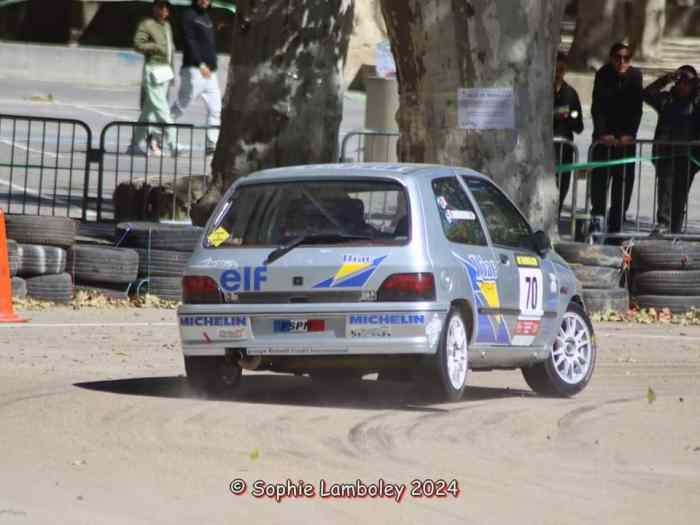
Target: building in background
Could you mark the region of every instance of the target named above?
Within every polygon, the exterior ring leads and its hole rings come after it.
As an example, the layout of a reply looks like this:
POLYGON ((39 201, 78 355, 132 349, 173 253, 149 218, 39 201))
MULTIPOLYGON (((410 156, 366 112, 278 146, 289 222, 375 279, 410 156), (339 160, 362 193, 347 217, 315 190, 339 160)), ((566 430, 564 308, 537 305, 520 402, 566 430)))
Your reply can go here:
MULTIPOLYGON (((131 48, 133 32, 140 20, 149 15, 151 8, 152 0, 135 0, 129 1, 113 0, 0 0, 0 40, 40 43, 119 47, 131 48)), ((234 0, 216 0, 212 3, 211 16, 217 28, 217 47, 221 53, 228 53, 230 40, 229 36, 236 9, 234 0)), ((179 12, 191 4, 191 0, 169 0, 174 7, 172 18, 176 44, 179 48, 180 39, 178 18, 179 12)))

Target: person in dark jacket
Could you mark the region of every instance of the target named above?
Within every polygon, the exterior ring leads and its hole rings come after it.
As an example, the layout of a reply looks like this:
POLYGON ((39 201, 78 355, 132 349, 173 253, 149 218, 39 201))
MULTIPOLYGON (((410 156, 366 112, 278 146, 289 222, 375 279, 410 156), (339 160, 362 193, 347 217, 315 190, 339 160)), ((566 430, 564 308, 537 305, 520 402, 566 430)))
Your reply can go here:
MULTIPOLYGON (((615 43, 610 50, 610 62, 599 69, 595 75, 592 104, 592 115, 594 124, 593 143, 600 143, 593 150, 593 161, 606 161, 630 157, 634 157, 636 148, 634 144, 642 116, 642 71, 630 65, 631 55, 629 47, 623 43, 615 43)), ((634 183, 635 163, 593 169, 591 183, 592 215, 605 215, 608 183, 612 179, 611 202, 608 217, 608 232, 619 232, 630 203, 634 183)))
MULTIPOLYGON (((170 109, 174 119, 178 119, 194 99, 201 97, 205 104, 207 112, 207 126, 219 126, 222 106, 221 96, 216 73, 218 64, 215 41, 215 27, 208 13, 211 0, 193 0, 190 8, 186 9, 182 16, 182 26, 184 39, 183 60, 182 68, 180 73, 181 81, 177 99, 170 109)), ((207 134, 206 154, 212 154, 218 138, 218 129, 208 129, 207 134)))
MULTIPOLYGON (((574 133, 579 134, 583 131, 584 126, 580 99, 575 89, 565 82, 564 78, 567 70, 567 54, 560 52, 557 56, 556 70, 554 86, 554 117, 553 128, 554 136, 573 141, 574 133)), ((572 147, 566 144, 555 144, 555 157, 558 164, 571 164, 574 159, 574 152, 572 147)), ((561 172, 558 178, 560 196, 559 201, 559 214, 561 214, 562 206, 567 194, 570 184, 571 172, 561 172)))
MULTIPOLYGON (((698 74, 693 66, 684 65, 675 72, 664 75, 648 86, 643 93, 644 101, 659 112, 654 141, 662 141, 686 142, 700 139, 700 92, 698 86, 698 74), (674 83, 669 91, 664 91, 665 86, 674 83)), ((655 144, 653 149, 657 178, 657 229, 660 234, 669 230, 673 233, 681 233, 689 191, 698 167, 689 157, 698 158, 697 148, 692 148, 685 146, 673 146, 669 144, 655 144)))

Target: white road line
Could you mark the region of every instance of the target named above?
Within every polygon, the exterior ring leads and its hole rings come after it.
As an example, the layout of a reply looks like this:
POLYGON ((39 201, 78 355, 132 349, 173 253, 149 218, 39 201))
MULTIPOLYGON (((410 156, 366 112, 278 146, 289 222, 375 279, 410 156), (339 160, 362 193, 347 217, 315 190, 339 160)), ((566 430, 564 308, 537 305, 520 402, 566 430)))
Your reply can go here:
MULTIPOLYGON (((25 188, 17 185, 13 183, 11 184, 7 181, 0 179, 0 184, 11 188, 19 192, 24 192, 25 188)), ((27 194, 30 194, 40 199, 41 195, 36 191, 30 188, 26 189, 27 194)), ((86 216, 90 218, 96 218, 97 216, 96 212, 91 210, 86 210, 86 216)))
POLYGON ((116 113, 105 111, 100 110, 93 106, 71 103, 62 103, 61 105, 85 111, 97 113, 97 114, 119 120, 129 120, 133 118, 133 116, 126 115, 122 113, 116 113))
MULTIPOLYGON (((10 187, 11 189, 23 192, 25 191, 25 188, 21 186, 17 185, 13 183, 12 184, 2 179, 0 179, 0 184, 10 187)), ((35 196, 39 197, 39 193, 36 191, 30 188, 26 188, 26 192, 35 196)))
POLYGON ((0 329, 5 328, 9 329, 24 328, 68 328, 91 327, 113 327, 117 328, 128 327, 176 327, 178 323, 168 322, 155 322, 151 323, 147 322, 133 322, 111 323, 34 323, 30 321, 27 323, 14 323, 0 324, 0 329))
MULTIPOLYGON (((11 147, 15 147, 27 151, 41 155, 46 155, 55 158, 60 157, 64 157, 66 156, 61 154, 57 154, 44 150, 43 152, 40 150, 21 145, 17 141, 13 142, 5 139, 0 139, 0 143, 1 142, 10 146, 11 147)), ((45 169, 51 169, 48 165, 45 169)))

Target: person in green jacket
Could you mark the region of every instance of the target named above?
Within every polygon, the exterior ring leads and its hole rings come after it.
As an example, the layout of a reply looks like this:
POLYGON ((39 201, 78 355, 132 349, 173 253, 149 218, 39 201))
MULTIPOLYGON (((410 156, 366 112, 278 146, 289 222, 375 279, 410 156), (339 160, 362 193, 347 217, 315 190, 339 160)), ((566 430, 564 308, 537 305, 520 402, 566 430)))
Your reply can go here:
MULTIPOLYGON (((153 16, 142 21, 137 28, 134 37, 134 48, 144 56, 144 63, 142 85, 142 108, 138 121, 168 125, 173 123, 168 101, 168 87, 174 76, 174 45, 171 26, 168 21, 170 13, 170 4, 168 0, 155 0, 153 4, 153 16)), ((167 144, 174 155, 181 152, 183 147, 177 144, 175 128, 171 126, 141 126, 136 126, 128 152, 132 154, 160 154, 160 147, 155 136, 163 133, 167 144), (141 145, 147 143, 147 150, 141 145)))

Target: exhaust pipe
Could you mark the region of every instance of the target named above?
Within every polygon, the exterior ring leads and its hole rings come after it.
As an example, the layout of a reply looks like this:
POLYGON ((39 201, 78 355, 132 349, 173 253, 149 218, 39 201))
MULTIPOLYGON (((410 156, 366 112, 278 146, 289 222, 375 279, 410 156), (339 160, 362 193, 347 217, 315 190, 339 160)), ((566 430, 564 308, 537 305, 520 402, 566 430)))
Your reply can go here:
POLYGON ((260 365, 262 360, 262 356, 250 356, 244 355, 240 350, 236 350, 235 357, 237 361, 238 366, 242 369, 247 370, 256 370, 260 365))

